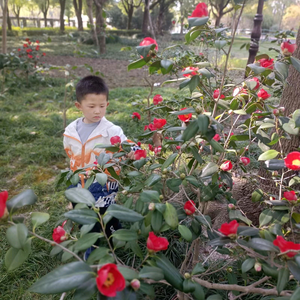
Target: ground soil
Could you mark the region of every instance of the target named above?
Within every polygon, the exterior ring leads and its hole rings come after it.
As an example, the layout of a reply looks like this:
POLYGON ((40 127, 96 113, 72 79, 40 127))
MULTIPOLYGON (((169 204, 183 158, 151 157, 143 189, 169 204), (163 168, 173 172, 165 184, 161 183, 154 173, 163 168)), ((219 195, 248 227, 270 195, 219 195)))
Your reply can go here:
MULTIPOLYGON (((43 60, 46 66, 48 65, 55 66, 61 66, 65 67, 67 65, 71 66, 68 69, 74 74, 80 77, 83 77, 91 74, 90 70, 84 65, 88 65, 92 67, 94 72, 100 71, 99 76, 103 77, 110 88, 114 88, 121 87, 121 88, 128 87, 146 86, 148 85, 144 78, 148 76, 148 70, 143 68, 144 69, 136 69, 128 71, 127 67, 129 63, 128 61, 120 60, 102 59, 96 58, 89 58, 69 56, 46 56, 43 60), (79 67, 75 70, 72 70, 73 65, 79 67)), ((54 70, 50 70, 50 75, 57 77, 65 77, 64 71, 54 70)), ((155 78, 156 82, 163 82, 163 76, 158 76, 155 78)))

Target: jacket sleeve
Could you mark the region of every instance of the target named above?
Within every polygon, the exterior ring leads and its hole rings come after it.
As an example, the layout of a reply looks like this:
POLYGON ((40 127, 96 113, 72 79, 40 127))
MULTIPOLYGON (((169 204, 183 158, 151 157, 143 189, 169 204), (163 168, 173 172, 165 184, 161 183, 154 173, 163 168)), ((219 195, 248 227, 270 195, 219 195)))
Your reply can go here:
POLYGON ((68 157, 71 158, 72 154, 71 151, 72 153, 71 149, 71 146, 69 142, 69 139, 68 138, 64 136, 63 141, 63 143, 64 149, 68 157))

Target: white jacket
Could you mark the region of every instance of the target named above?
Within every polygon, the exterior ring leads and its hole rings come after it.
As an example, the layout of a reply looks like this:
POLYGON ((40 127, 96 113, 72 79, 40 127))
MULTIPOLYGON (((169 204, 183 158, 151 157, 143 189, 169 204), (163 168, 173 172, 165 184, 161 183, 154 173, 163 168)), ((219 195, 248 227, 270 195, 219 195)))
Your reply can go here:
POLYGON ((93 131, 86 142, 82 145, 80 138, 76 129, 77 119, 68 125, 65 130, 64 135, 64 148, 67 154, 70 159, 70 167, 73 172, 78 169, 94 163, 96 160, 96 156, 106 149, 94 148, 95 144, 110 144, 110 138, 114 136, 119 136, 122 142, 128 139, 125 136, 122 129, 118 126, 109 121, 103 116, 100 123, 93 131))

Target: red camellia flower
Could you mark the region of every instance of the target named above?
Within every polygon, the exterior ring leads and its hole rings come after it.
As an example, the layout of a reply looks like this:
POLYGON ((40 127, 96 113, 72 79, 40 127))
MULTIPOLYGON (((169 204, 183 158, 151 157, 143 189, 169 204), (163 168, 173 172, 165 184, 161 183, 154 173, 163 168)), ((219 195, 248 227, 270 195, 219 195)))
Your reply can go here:
POLYGON ((140 120, 141 119, 141 115, 137 112, 133 112, 131 118, 132 116, 132 119, 138 118, 136 119, 140 120))
POLYGON ((1 218, 6 214, 7 210, 6 206, 6 202, 8 198, 8 192, 6 191, 4 191, 0 193, 0 218, 1 218))
POLYGON ((162 148, 163 147, 159 146, 154 148, 154 153, 157 154, 161 152, 162 148))
POLYGON ((112 137, 111 137, 110 141, 112 145, 114 145, 118 143, 121 143, 121 138, 118 136, 114 136, 112 137))
MULTIPOLYGON (((214 90, 213 97, 215 99, 217 99, 219 97, 220 91, 221 90, 218 89, 214 90)), ((220 99, 226 98, 225 97, 223 94, 220 96, 220 99)))
POLYGON ((290 41, 286 41, 281 44, 281 49, 284 56, 291 56, 294 52, 296 49, 297 45, 295 44, 291 44, 291 42, 290 41))
POLYGON ((44 56, 46 56, 46 53, 44 52, 41 54, 44 56))
POLYGON ((184 206, 184 210, 187 215, 191 215, 194 214, 195 210, 196 210, 195 203, 194 201, 190 200, 186 202, 184 206))
POLYGON ((243 164, 245 166, 246 166, 250 163, 250 159, 247 157, 241 157, 240 160, 243 164))
POLYGON ((150 151, 154 152, 152 151, 154 151, 154 147, 150 144, 148 144, 149 150, 150 151))
POLYGON ((140 148, 141 146, 141 142, 137 142, 137 144, 140 148))
POLYGON ((257 83, 255 87, 254 86, 253 90, 257 90, 259 88, 260 84, 260 82, 258 78, 257 77, 253 77, 253 78, 248 80, 248 82, 251 81, 249 82, 254 81, 257 83))
POLYGON ((158 105, 159 103, 163 101, 163 99, 161 95, 158 94, 154 96, 153 99, 153 103, 154 105, 158 105))
POLYGON ((289 201, 297 201, 297 194, 296 196, 295 191, 286 191, 288 192, 284 192, 283 195, 284 198, 289 201))
POLYGON ((226 223, 222 224, 219 230, 221 233, 227 236, 232 237, 230 236, 235 236, 237 234, 237 230, 239 226, 238 222, 235 220, 234 220, 229 223, 226 223))
POLYGON ((188 78, 198 74, 197 71, 200 68, 196 67, 187 67, 183 69, 182 72, 185 72, 190 71, 189 73, 183 74, 183 77, 188 77, 188 78))
POLYGON ((27 44, 23 44, 23 47, 26 48, 29 46, 27 44))
POLYGON ((157 40, 155 40, 150 37, 145 37, 147 38, 144 38, 142 42, 138 45, 142 46, 146 46, 149 45, 154 44, 156 45, 155 50, 158 51, 158 45, 156 41, 157 40))
MULTIPOLYGON (((157 129, 159 129, 163 127, 166 123, 167 122, 166 119, 158 119, 154 118, 153 123, 154 127, 157 129)), ((149 125, 150 127, 150 124, 149 125)))
POLYGON ((150 123, 148 126, 149 130, 152 131, 156 130, 157 129, 154 124, 150 123))
POLYGON ((58 243, 58 244, 66 240, 67 239, 66 232, 63 228, 62 226, 59 226, 53 230, 52 239, 53 237, 54 242, 58 243))
MULTIPOLYGON (((188 122, 192 117, 192 113, 188 113, 190 114, 180 115, 178 115, 178 118, 183 122, 188 122)), ((188 109, 186 108, 182 108, 181 111, 184 110, 188 109)))
POLYGON ((286 158, 284 159, 285 165, 288 168, 294 170, 300 170, 300 152, 295 151, 288 154, 286 158))
POLYGON ((198 4, 192 13, 191 17, 190 15, 189 18, 199 18, 208 16, 208 10, 207 5, 203 2, 202 2, 198 4))
POLYGON ((39 44, 39 40, 36 40, 36 43, 39 44))
POLYGON ((214 135, 213 139, 218 142, 221 138, 219 134, 215 134, 215 137, 214 135))
POLYGON ((176 146, 176 149, 179 150, 181 149, 181 146, 177 145, 179 146, 176 146))
POLYGON ((145 150, 136 150, 134 153, 134 159, 136 160, 140 160, 142 158, 146 158, 147 154, 147 151, 145 150))
POLYGON ((17 51, 20 52, 21 50, 19 47, 17 51))
POLYGON ((28 53, 32 52, 32 49, 29 48, 25 51, 28 53))
MULTIPOLYGON (((286 241, 282 236, 277 236, 277 237, 273 242, 274 245, 280 248, 280 252, 285 252, 291 250, 300 250, 300 244, 296 244, 296 243, 290 241, 286 241)), ((298 254, 297 252, 287 252, 286 255, 290 258, 291 258, 298 254)))
POLYGON ((29 42, 31 40, 28 38, 26 38, 25 41, 29 42))
POLYGON ((227 160, 229 161, 225 161, 220 167, 220 169, 224 171, 228 171, 232 169, 233 166, 231 161, 227 160))
POLYGON ((153 233, 155 232, 150 232, 147 241, 147 246, 148 250, 153 250, 151 251, 157 252, 163 250, 167 250, 169 243, 167 239, 163 237, 158 237, 153 233))
POLYGON ((111 263, 110 263, 103 266, 99 269, 98 274, 96 278, 96 281, 97 287, 101 294, 108 297, 115 297, 117 293, 117 292, 121 291, 125 289, 126 284, 125 280, 123 276, 119 271, 116 265, 111 263))
POLYGON ((233 95, 234 97, 238 95, 247 95, 248 93, 248 92, 245 88, 241 87, 238 87, 233 90, 233 95))
POLYGON ((32 60, 33 56, 29 54, 27 55, 30 60, 31 58, 32 60))
POLYGON ((258 97, 264 100, 268 99, 271 95, 266 91, 263 89, 261 89, 257 94, 258 97))
POLYGON ((37 46, 36 46, 35 50, 38 51, 39 51, 40 47, 39 45, 37 46))
POLYGON ((261 67, 267 68, 270 69, 274 69, 273 63, 274 65, 274 59, 269 59, 263 58, 257 61, 259 62, 261 67))

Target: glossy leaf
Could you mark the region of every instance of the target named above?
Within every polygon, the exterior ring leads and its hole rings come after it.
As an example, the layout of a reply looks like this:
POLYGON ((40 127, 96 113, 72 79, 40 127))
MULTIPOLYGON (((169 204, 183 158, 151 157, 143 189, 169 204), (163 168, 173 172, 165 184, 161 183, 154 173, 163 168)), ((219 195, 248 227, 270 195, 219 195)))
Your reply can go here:
POLYGON ((114 204, 110 205, 105 214, 105 215, 109 215, 118 219, 122 221, 130 222, 134 222, 141 221, 144 217, 140 214, 134 211, 123 206, 117 205, 118 204, 114 204))
POLYGON ((133 241, 138 239, 138 236, 136 231, 125 229, 120 229, 116 231, 115 231, 112 236, 121 241, 133 241))
POLYGON ((48 221, 50 217, 51 216, 47 213, 37 212, 33 212, 31 215, 31 219, 33 226, 33 228, 35 228, 40 225, 48 221))
POLYGON ((171 204, 167 202, 166 204, 166 208, 163 214, 165 220, 168 225, 173 229, 175 229, 178 225, 178 217, 177 212, 174 206, 171 204))
POLYGON ((75 222, 83 225, 88 224, 93 224, 98 222, 99 221, 98 216, 93 210, 89 209, 78 209, 80 210, 75 209, 67 212, 63 215, 67 218, 75 222))
POLYGON ((259 156, 258 160, 268 160, 273 159, 280 153, 277 151, 272 149, 270 150, 269 150, 265 152, 259 156))
POLYGON ((139 199, 144 202, 159 202, 159 196, 160 196, 158 192, 154 190, 144 190, 140 195, 139 199))
POLYGON ((189 228, 184 225, 178 225, 178 228, 179 232, 184 239, 189 242, 191 242, 193 238, 192 233, 189 229, 189 228))
POLYGON ((19 223, 8 228, 6 232, 6 237, 10 245, 14 248, 19 249, 23 249, 24 245, 25 245, 27 240, 28 230, 26 226, 22 223, 19 223))
POLYGON ((278 276, 277 285, 276 287, 279 295, 282 291, 283 291, 287 284, 289 280, 289 276, 290 274, 289 270, 286 268, 281 268, 278 272, 278 276))
POLYGON ((78 251, 82 251, 85 250, 95 244, 96 241, 101 237, 103 237, 103 234, 96 232, 91 232, 93 233, 88 233, 86 234, 77 241, 74 245, 74 249, 78 251))
POLYGON ((160 268, 151 266, 152 267, 146 266, 144 266, 141 270, 139 274, 139 278, 146 278, 151 279, 157 281, 163 280, 164 278, 164 274, 162 270, 160 268))
POLYGON ((242 265, 241 270, 242 268, 242 273, 246 273, 247 272, 251 269, 252 269, 255 263, 255 259, 253 258, 249 258, 245 260, 242 265))
POLYGON ((34 203, 37 201, 37 197, 34 193, 32 189, 28 189, 15 196, 8 201, 6 202, 6 206, 9 211, 13 211, 18 209, 24 206, 36 204, 34 203))
POLYGON ((104 186, 106 183, 108 179, 108 178, 107 174, 103 173, 97 173, 96 175, 96 179, 98 183, 102 186, 104 186))
POLYGON ((74 203, 81 203, 85 204, 89 206, 94 206, 95 204, 95 199, 91 192, 86 189, 84 189, 80 187, 75 187, 77 188, 72 188, 65 191, 65 195, 68 200, 74 203))

